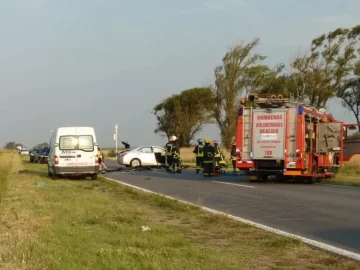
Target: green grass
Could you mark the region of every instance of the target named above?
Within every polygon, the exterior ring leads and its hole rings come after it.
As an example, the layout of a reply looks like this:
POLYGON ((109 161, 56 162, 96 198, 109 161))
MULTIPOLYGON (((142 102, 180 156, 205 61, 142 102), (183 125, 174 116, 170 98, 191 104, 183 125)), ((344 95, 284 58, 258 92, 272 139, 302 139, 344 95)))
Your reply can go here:
POLYGON ((0 222, 0 269, 187 269, 360 269, 359 264, 330 255, 318 250, 314 250, 303 244, 299 240, 277 236, 247 225, 239 223, 221 215, 215 215, 202 211, 198 208, 159 196, 145 193, 102 179, 96 181, 88 180, 72 180, 62 179, 54 181, 47 177, 46 165, 32 164, 15 154, 5 153, 0 156, 1 171, 0 178, 7 187, 2 196, 0 222), (150 226, 150 231, 142 231, 141 226, 150 226), (26 167, 28 173, 18 173, 26 167))
POLYGON ((342 185, 355 186, 360 187, 360 165, 346 163, 343 167, 339 169, 338 173, 332 178, 324 180, 325 183, 339 184, 342 185))

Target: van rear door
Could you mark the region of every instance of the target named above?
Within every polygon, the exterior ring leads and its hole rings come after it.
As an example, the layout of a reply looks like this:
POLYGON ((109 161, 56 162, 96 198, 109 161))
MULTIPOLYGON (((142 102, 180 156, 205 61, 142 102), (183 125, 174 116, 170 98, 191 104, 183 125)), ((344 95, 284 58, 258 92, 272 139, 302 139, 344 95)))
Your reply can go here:
POLYGON ((77 172, 77 166, 76 145, 77 141, 76 137, 76 133, 72 135, 63 135, 59 137, 59 152, 60 150, 59 159, 59 167, 61 167, 63 171, 70 172, 77 172))
POLYGON ((78 168, 77 168, 79 173, 86 172, 95 172, 96 170, 95 164, 97 163, 95 161, 97 149, 95 149, 94 135, 90 134, 88 135, 78 134, 78 140, 77 159, 77 164, 78 168))

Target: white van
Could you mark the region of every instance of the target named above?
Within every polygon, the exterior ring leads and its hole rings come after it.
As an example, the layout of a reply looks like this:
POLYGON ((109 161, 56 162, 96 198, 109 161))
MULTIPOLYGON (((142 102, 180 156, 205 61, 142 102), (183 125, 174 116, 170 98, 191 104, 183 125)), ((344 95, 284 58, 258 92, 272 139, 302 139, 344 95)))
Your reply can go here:
POLYGON ((58 175, 78 175, 91 176, 91 179, 96 180, 99 172, 98 147, 95 132, 93 127, 58 127, 52 134, 50 142, 50 148, 48 164, 48 172, 49 176, 53 176, 54 180, 58 175))

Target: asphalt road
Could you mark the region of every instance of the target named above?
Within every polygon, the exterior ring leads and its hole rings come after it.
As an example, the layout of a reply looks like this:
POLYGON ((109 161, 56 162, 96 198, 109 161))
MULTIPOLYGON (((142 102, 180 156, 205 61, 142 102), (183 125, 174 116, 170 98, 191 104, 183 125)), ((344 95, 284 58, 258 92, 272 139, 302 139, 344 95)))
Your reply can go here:
MULTIPOLYGON (((168 173, 163 170, 155 170, 147 172, 137 172, 133 173, 123 172, 107 173, 108 177, 153 191, 218 210, 278 229, 305 237, 354 252, 360 253, 360 188, 349 188, 318 184, 314 185, 290 183, 249 183, 241 176, 227 176, 210 178, 205 178, 201 175, 196 175, 194 170, 184 170, 182 174, 174 174, 168 173)), ((109 168, 117 167, 115 162, 109 161, 107 162, 109 168)))

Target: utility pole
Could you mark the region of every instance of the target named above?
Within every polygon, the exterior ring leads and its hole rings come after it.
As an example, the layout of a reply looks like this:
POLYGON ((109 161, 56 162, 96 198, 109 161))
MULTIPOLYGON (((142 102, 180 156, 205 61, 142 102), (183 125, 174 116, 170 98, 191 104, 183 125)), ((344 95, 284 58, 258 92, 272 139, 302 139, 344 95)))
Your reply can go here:
POLYGON ((115 132, 114 136, 116 151, 115 149, 116 156, 117 158, 117 153, 118 153, 117 149, 118 145, 117 147, 118 139, 118 123, 116 123, 115 126, 115 132))

